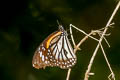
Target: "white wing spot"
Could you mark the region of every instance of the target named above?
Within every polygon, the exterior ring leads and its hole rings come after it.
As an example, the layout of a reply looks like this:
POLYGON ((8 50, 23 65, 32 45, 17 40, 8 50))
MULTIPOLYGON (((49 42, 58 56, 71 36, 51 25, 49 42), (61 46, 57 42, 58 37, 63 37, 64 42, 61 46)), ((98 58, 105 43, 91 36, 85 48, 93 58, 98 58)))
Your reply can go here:
POLYGON ((50 62, 51 61, 48 61, 48 65, 50 62))
POLYGON ((56 63, 55 64, 56 66, 56 63))
POLYGON ((56 61, 55 59, 54 62, 56 61))
POLYGON ((43 50, 45 51, 45 48, 43 46, 42 49, 43 50))
POLYGON ((69 65, 66 66, 69 67, 69 65))
POLYGON ((61 62, 58 63, 61 64, 61 62))
POLYGON ((50 56, 51 59, 53 56, 50 56))
POLYGON ((52 61, 52 59, 49 60, 52 61))
POLYGON ((48 58, 49 57, 45 57, 46 61, 48 58))
POLYGON ((40 57, 42 57, 42 53, 43 52, 39 51, 40 55, 40 57))
POLYGON ((42 61, 44 61, 44 54, 42 57, 42 61))
POLYGON ((74 63, 71 64, 74 65, 74 63))
POLYGON ((48 51, 49 52, 50 52, 49 48, 48 51))
POLYGON ((50 53, 47 54, 50 55, 50 53))
POLYGON ((47 61, 44 62, 47 64, 47 61))
POLYGON ((70 61, 71 62, 72 62, 71 58, 70 61))
POLYGON ((40 47, 38 49, 40 52, 40 47))
POLYGON ((70 63, 68 60, 67 63, 70 63))

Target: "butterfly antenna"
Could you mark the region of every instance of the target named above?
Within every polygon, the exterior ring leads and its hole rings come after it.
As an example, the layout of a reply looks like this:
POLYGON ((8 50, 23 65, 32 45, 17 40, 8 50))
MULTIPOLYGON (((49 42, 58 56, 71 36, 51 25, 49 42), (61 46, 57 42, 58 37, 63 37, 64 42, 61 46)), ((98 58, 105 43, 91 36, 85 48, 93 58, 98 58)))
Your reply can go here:
POLYGON ((57 21, 57 22, 59 26, 58 26, 60 30, 64 30, 63 26, 60 24, 58 20, 57 21))
POLYGON ((58 25, 60 25, 59 21, 57 20, 58 25))

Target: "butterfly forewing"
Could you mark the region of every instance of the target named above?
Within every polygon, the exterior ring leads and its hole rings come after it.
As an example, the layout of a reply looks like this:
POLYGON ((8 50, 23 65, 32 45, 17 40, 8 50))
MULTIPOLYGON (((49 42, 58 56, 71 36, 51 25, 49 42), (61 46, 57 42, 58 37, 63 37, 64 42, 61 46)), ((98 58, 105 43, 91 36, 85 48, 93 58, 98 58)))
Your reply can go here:
POLYGON ((37 68, 37 69, 41 68, 45 68, 47 66, 57 66, 63 69, 67 69, 73 66, 74 64, 75 66, 76 60, 76 55, 74 53, 70 43, 67 37, 67 35, 66 31, 64 31, 63 27, 62 30, 59 30, 53 33, 45 39, 42 43, 38 48, 35 53, 33 57, 33 62, 32 60, 33 67, 37 68))

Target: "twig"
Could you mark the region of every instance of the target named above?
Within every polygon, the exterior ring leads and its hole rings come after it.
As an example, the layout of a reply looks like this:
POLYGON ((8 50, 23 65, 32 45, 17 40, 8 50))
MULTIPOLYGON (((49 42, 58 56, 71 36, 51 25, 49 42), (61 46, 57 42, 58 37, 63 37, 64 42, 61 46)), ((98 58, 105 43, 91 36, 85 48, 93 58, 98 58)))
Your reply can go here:
MULTIPOLYGON (((88 34, 86 33, 82 30, 76 27, 71 24, 70 25, 70 31, 72 42, 74 46, 74 52, 76 55, 76 51, 80 49, 79 46, 89 37, 93 39, 99 41, 97 39, 91 36, 91 35, 95 33, 99 33, 101 31, 98 30, 92 31, 88 34), (71 27, 75 28, 76 29, 86 35, 76 46, 72 33, 72 28, 71 27)), ((68 69, 68 71, 67 75, 66 80, 69 80, 71 69, 68 69)), ((92 75, 93 75, 93 73, 89 73, 92 75)))
MULTIPOLYGON (((72 34, 72 30, 71 27, 73 26, 72 23, 70 27, 70 31, 72 42, 75 48, 74 47, 74 52, 75 54, 78 49, 79 51, 79 46, 89 37, 91 37, 93 39, 98 40, 93 37, 89 35, 93 34, 93 32, 92 32, 88 34, 78 28, 74 26, 75 29, 80 30, 81 33, 81 31, 87 35, 76 45, 72 34)), ((67 75, 66 80, 69 80, 71 69, 72 68, 68 69, 68 71, 67 75)))
MULTIPOLYGON (((110 45, 105 37, 103 35, 103 38, 108 46, 109 48, 110 46, 110 45)), ((101 34, 98 33, 98 34, 101 38, 101 34)))
MULTIPOLYGON (((71 39, 72 39, 72 41, 75 48, 74 48, 74 53, 76 53, 77 50, 78 50, 80 45, 85 41, 91 33, 83 38, 78 44, 77 46, 75 45, 74 38, 73 39, 72 30, 70 26, 70 34, 71 34, 71 39), (76 47, 75 46, 76 46, 76 47)), ((66 80, 69 80, 70 74, 71 73, 71 68, 70 69, 68 69, 67 77, 66 77, 66 80)))
POLYGON ((75 54, 81 44, 91 35, 94 34, 92 32, 90 33, 81 40, 77 45, 74 50, 74 52, 75 54))
POLYGON ((71 67, 69 70, 68 68, 68 72, 67 75, 66 80, 69 80, 70 75, 71 71, 71 67))
POLYGON ((115 9, 112 14, 112 15, 106 25, 102 35, 100 39, 99 38, 99 42, 93 54, 93 56, 92 56, 88 66, 88 70, 87 68, 85 75, 84 80, 88 80, 90 71, 95 57, 99 48, 105 34, 108 29, 109 26, 113 18, 118 10, 120 5, 120 1, 119 1, 115 9))
POLYGON ((100 42, 100 46, 104 56, 108 66, 111 73, 108 77, 109 80, 111 80, 110 78, 112 75, 113 80, 115 80, 115 74, 114 74, 109 62, 106 55, 103 47, 101 43, 100 42))

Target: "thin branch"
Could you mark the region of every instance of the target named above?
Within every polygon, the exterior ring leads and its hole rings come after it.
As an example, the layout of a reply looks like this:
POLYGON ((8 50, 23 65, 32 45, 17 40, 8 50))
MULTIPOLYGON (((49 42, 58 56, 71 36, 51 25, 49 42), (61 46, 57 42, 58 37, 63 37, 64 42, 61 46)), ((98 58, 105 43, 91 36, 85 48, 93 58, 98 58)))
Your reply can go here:
POLYGON ((114 74, 109 62, 106 55, 103 47, 101 43, 100 42, 100 46, 104 56, 106 61, 111 73, 108 77, 109 79, 110 80, 111 80, 109 77, 110 76, 112 76, 113 80, 115 80, 115 74, 114 74))
POLYGON ((99 38, 99 42, 93 54, 93 56, 92 56, 88 66, 88 70, 87 68, 85 75, 84 80, 88 80, 90 71, 91 71, 91 68, 95 57, 99 48, 104 36, 107 31, 110 24, 113 19, 113 18, 118 10, 120 5, 120 1, 119 1, 115 9, 112 14, 112 15, 106 25, 102 35, 100 39, 99 38))
MULTIPOLYGON (((110 45, 105 37, 103 35, 103 38, 108 46, 109 48, 110 46, 110 45)), ((98 33, 98 34, 101 38, 101 34, 98 33)))
POLYGON ((68 68, 68 71, 67 75, 66 80, 69 80, 71 71, 71 67, 69 70, 68 68))
POLYGON ((90 33, 86 36, 79 42, 74 50, 74 52, 75 54, 81 44, 91 35, 94 34, 92 32, 90 33))
MULTIPOLYGON (((74 52, 75 54, 78 49, 79 51, 79 46, 92 34, 94 33, 92 32, 88 34, 86 32, 86 36, 76 45, 78 46, 76 46, 72 33, 72 29, 70 25, 70 31, 72 42, 75 48, 74 47, 74 52)), ((71 67, 69 70, 68 68, 68 72, 67 75, 66 80, 69 80, 70 75, 71 71, 71 67)), ((75 26, 74 25, 74 27, 75 27, 75 26)), ((79 30, 80 30, 80 29, 79 28, 79 30)), ((81 29, 81 31, 82 31, 82 30, 81 29)))
MULTIPOLYGON (((72 39, 72 42, 75 48, 74 48, 74 53, 76 53, 76 52, 79 48, 80 45, 88 38, 88 35, 90 35, 91 33, 86 36, 78 43, 78 45, 76 46, 75 42, 72 34, 72 29, 70 25, 70 34, 71 34, 71 39, 72 39), (75 46, 76 46, 76 47, 75 46)), ((68 73, 67 74, 66 80, 69 80, 70 74, 71 73, 71 68, 70 69, 68 69, 68 73)))
MULTIPOLYGON (((78 29, 80 28, 75 27, 74 25, 73 29, 74 28, 81 32, 82 31, 82 34, 83 32, 86 36, 81 40, 80 41, 76 46, 72 33, 72 28, 71 27, 73 26, 72 23, 70 27, 70 31, 72 42, 74 46, 74 52, 76 55, 76 51, 79 50, 79 46, 85 41, 87 41, 85 40, 89 37, 95 40, 97 40, 97 39, 91 36, 91 35, 95 33, 99 33, 100 31, 97 30, 93 31, 92 31, 88 34, 84 32, 85 31, 78 29)), ((71 69, 68 69, 68 71, 67 75, 66 80, 69 80, 71 69)), ((90 73, 92 75, 95 73, 90 73)))

